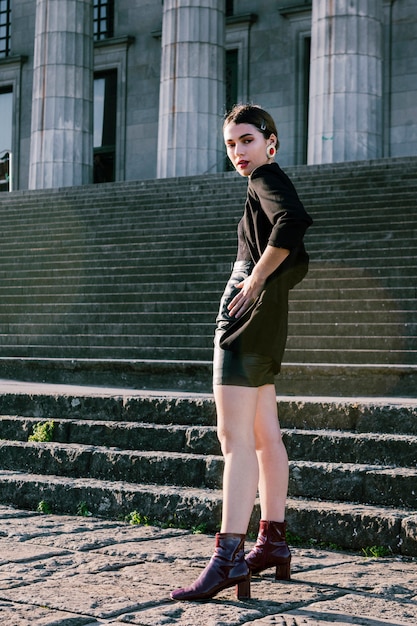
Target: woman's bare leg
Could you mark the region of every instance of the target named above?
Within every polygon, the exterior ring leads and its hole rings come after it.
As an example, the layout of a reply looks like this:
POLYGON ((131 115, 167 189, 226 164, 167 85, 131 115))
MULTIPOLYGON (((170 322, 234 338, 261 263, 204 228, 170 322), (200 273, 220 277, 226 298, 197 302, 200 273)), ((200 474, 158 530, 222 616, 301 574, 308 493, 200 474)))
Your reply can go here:
POLYGON ((257 453, 255 447, 255 435, 254 430, 258 399, 258 388, 223 385, 215 385, 214 391, 217 413, 218 436, 220 441, 224 460, 223 491, 223 507, 221 533, 246 533, 256 496, 259 477, 257 453))
POLYGON ((261 506, 261 519, 282 522, 285 518, 285 511, 288 487, 288 481, 289 473, 287 452, 282 439, 278 416, 275 385, 266 385, 259 388, 255 425, 255 433, 256 449, 259 465, 259 494, 261 506))

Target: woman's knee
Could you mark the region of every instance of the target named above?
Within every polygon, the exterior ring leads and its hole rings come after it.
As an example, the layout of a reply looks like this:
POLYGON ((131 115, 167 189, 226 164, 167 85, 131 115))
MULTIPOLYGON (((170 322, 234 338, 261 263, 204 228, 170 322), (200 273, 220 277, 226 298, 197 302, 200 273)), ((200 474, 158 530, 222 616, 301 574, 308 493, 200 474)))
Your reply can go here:
POLYGON ((255 429, 255 434, 256 450, 261 451, 270 452, 279 451, 284 444, 280 427, 277 419, 272 417, 269 419, 262 419, 260 418, 256 420, 255 429))
POLYGON ((255 449, 255 442, 254 425, 256 412, 257 394, 256 389, 243 387, 225 386, 220 386, 215 388, 215 395, 217 415, 217 434, 223 453, 227 453, 237 448, 250 449, 255 449))
POLYGON ((243 451, 250 452, 256 452, 256 442, 253 430, 244 432, 244 431, 228 428, 223 426, 222 428, 218 428, 217 433, 223 455, 229 454, 238 451, 239 453, 243 451))

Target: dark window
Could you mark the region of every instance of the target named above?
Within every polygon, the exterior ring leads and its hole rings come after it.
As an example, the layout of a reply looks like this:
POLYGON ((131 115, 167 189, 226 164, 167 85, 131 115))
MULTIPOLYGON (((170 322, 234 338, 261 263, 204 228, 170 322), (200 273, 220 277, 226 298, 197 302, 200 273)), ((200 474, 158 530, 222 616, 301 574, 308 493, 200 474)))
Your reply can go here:
POLYGON ((116 133, 117 91, 117 72, 115 70, 104 73, 96 73, 94 79, 94 182, 111 182, 115 180, 115 155, 116 133))
POLYGON ((236 49, 226 51, 226 110, 228 111, 237 103, 238 91, 238 50, 236 49))
POLYGON ((232 16, 234 13, 234 0, 226 0, 226 4, 225 9, 226 13, 226 17, 232 16))
POLYGON ((0 0, 0 58, 8 57, 10 53, 10 45, 11 23, 11 0, 0 0))
MULTIPOLYGON (((238 92, 238 50, 236 49, 226 51, 226 112, 230 111, 235 104, 237 104, 238 92)), ((225 159, 225 170, 229 171, 234 169, 227 156, 225 159)))
POLYGON ((308 135, 309 102, 310 67, 311 45, 311 37, 305 37, 303 44, 303 83, 302 87, 303 91, 302 97, 303 107, 303 163, 307 163, 308 135))
POLYGON ((112 37, 114 33, 114 0, 94 0, 93 11, 94 39, 97 41, 112 37))

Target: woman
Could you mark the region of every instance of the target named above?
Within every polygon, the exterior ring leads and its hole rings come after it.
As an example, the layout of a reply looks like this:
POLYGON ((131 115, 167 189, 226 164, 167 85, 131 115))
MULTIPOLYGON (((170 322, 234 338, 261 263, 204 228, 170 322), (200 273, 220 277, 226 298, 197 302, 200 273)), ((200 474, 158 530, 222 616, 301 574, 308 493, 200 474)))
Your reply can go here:
POLYGON ((212 597, 221 590, 236 585, 238 598, 250 598, 250 575, 271 567, 276 567, 276 579, 289 579, 291 555, 285 539, 285 511, 288 483, 288 461, 279 426, 274 376, 279 372, 287 338, 288 292, 306 274, 308 262, 302 239, 312 220, 305 211, 292 183, 274 160, 279 144, 276 126, 271 116, 257 105, 237 105, 225 118, 223 133, 228 156, 236 170, 249 181, 244 214, 238 226, 238 251, 232 274, 221 301, 216 330, 213 369, 213 385, 218 421, 218 434, 224 458, 222 529, 217 535, 215 551, 207 567, 190 587, 175 590, 170 594, 173 600, 204 600, 212 597), (261 521, 256 545, 244 559, 244 542, 257 491, 260 499, 261 521))

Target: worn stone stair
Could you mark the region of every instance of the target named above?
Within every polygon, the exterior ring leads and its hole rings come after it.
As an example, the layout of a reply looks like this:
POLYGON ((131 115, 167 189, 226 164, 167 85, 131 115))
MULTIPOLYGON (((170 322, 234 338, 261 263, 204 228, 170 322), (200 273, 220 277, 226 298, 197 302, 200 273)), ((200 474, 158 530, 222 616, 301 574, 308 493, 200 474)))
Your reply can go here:
MULTIPOLYGON (((146 380, 171 379, 174 363, 194 363, 205 370, 205 390, 209 390, 213 327, 218 301, 235 255, 237 221, 241 217, 246 181, 232 172, 218 175, 150 181, 137 181, 54 190, 13 192, 0 198, 2 229, 0 237, 0 375, 66 381, 110 379, 107 361, 117 362, 112 371, 125 374, 125 383, 146 387, 146 380), (145 373, 151 360, 151 376, 145 373)), ((314 222, 305 239, 312 258, 309 276, 291 294, 290 328, 280 391, 287 393, 380 393, 392 387, 392 394, 412 395, 417 376, 417 314, 416 297, 417 215, 415 200, 417 189, 417 157, 366 162, 287 168, 314 222)), ((193 390, 193 375, 179 378, 193 390)))
MULTIPOLYGON (((56 513, 76 513, 81 503, 94 515, 115 518, 137 511, 142 517, 177 526, 202 526, 208 531, 216 531, 220 522, 222 459, 215 431, 215 410, 212 397, 205 394, 149 392, 80 388, 58 386, 42 392, 29 385, 27 390, 3 392, 0 396, 0 502, 34 510, 42 500, 56 513), (51 442, 28 441, 35 426, 46 421, 55 423, 51 442)), ((404 554, 417 555, 417 399, 347 399, 300 397, 278 397, 281 424, 290 459, 290 496, 288 504, 288 517, 292 534, 357 550, 369 546, 383 546, 404 554)), ((250 528, 254 533, 259 512, 256 506, 250 528)))

